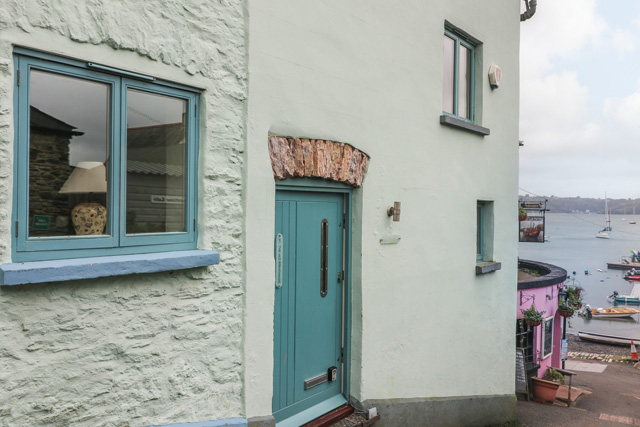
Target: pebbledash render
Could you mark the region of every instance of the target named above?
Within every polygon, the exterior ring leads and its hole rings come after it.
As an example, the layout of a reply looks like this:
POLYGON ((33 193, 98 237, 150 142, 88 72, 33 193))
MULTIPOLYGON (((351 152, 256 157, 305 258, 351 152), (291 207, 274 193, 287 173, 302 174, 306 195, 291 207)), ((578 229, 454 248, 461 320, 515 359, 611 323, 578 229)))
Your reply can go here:
POLYGON ((0 425, 155 426, 185 423, 195 426, 298 426, 345 405, 379 414, 377 425, 487 425, 515 421, 515 346, 517 259, 518 98, 520 5, 512 1, 443 0, 401 6, 387 2, 271 1, 36 2, 26 1, 0 4, 0 367, 0 425))

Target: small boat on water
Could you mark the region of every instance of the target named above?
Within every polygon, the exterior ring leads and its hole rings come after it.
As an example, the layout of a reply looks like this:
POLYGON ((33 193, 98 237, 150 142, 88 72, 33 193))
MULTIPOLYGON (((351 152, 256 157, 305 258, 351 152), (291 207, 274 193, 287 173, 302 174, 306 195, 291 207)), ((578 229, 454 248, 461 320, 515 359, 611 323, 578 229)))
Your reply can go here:
POLYGON ((624 280, 631 281, 640 281, 640 271, 636 271, 635 268, 633 268, 627 272, 624 277, 624 280))
POLYGON ((630 346, 632 341, 636 342, 640 342, 640 337, 636 338, 632 338, 615 336, 588 332, 578 331, 578 337, 582 340, 595 342, 604 344, 608 344, 630 346))
POLYGON ((640 304, 640 283, 635 283, 629 295, 621 295, 615 290, 612 295, 611 294, 609 298, 613 300, 618 303, 633 304, 640 304))
POLYGON ((601 319, 616 318, 621 318, 630 317, 636 314, 640 313, 640 310, 634 308, 626 307, 604 308, 592 308, 586 305, 584 310, 587 317, 597 318, 601 319))

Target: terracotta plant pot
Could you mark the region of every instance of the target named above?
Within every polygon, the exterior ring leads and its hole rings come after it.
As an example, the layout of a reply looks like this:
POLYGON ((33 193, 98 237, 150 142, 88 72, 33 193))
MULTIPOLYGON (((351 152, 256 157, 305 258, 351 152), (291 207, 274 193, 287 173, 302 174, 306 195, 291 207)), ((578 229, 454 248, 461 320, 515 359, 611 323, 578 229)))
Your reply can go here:
POLYGON ((567 310, 559 309, 558 312, 560 315, 561 316, 567 318, 573 316, 574 312, 573 310, 567 310))
POLYGON ((533 391, 534 397, 543 403, 551 403, 555 400, 557 391, 559 387, 559 384, 554 382, 549 381, 536 377, 532 377, 533 387, 533 391))
POLYGON ((528 325, 533 327, 538 326, 543 322, 541 321, 535 321, 527 319, 525 319, 525 323, 528 325))
POLYGON ((527 219, 527 215, 525 214, 521 215, 519 215, 519 221, 523 221, 527 219))

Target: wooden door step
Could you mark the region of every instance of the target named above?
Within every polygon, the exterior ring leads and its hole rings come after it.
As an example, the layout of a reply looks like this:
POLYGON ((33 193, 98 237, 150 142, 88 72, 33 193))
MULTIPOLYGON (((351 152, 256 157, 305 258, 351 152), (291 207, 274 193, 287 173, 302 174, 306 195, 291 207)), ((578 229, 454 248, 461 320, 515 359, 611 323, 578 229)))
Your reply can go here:
POLYGON ((354 409, 351 405, 345 404, 325 414, 320 417, 313 420, 308 423, 303 425, 302 427, 328 427, 343 419, 348 417, 354 413, 354 409))
POLYGON ((376 415, 376 416, 368 420, 360 413, 355 413, 347 417, 330 426, 333 427, 366 427, 370 426, 376 422, 380 420, 380 415, 376 415))

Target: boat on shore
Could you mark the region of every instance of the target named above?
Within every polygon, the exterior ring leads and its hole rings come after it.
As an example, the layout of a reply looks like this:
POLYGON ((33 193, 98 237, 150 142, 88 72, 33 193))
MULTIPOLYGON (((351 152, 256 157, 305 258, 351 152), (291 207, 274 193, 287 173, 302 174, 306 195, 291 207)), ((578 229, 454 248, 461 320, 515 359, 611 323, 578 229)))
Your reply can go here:
POLYGON ((636 338, 632 338, 609 335, 587 332, 579 331, 578 336, 581 340, 594 342, 604 344, 615 345, 619 345, 630 346, 632 341, 640 343, 640 337, 636 338))

